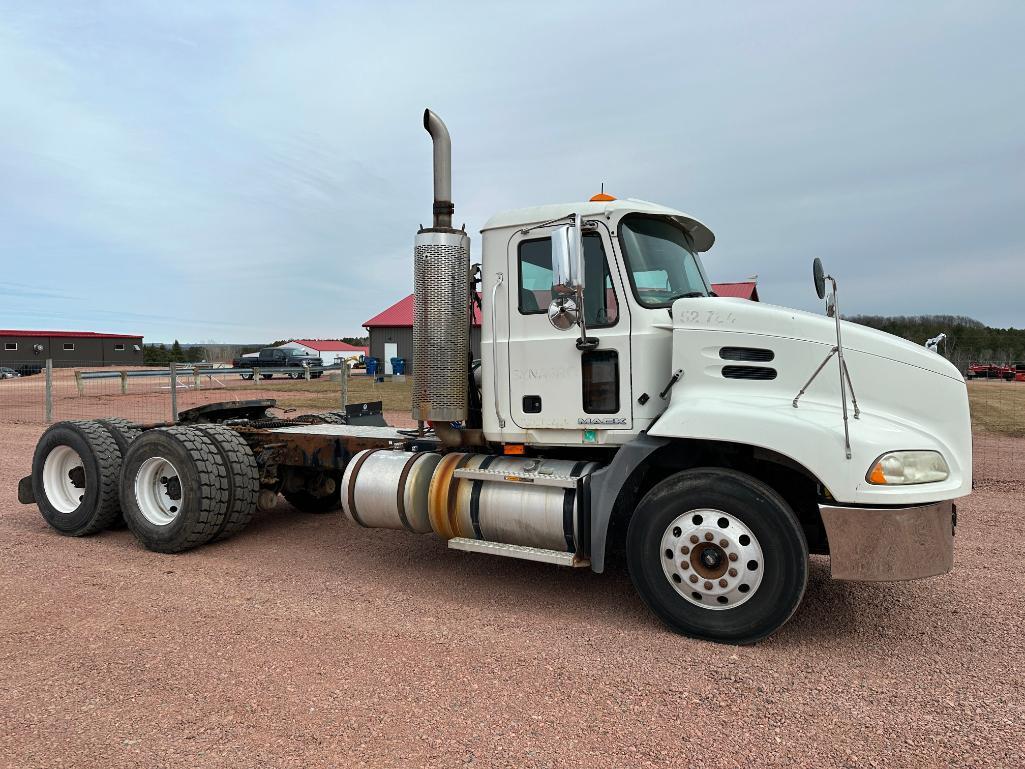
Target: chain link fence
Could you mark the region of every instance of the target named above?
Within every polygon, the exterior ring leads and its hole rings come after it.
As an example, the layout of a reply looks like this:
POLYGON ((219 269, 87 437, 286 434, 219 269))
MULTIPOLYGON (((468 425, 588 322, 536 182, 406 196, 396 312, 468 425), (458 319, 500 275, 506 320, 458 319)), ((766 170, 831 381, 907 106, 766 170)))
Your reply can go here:
POLYGON ((975 379, 967 383, 972 416, 974 465, 974 478, 977 486, 1011 486, 1025 489, 1025 381, 998 379, 975 379))
POLYGON ((363 372, 352 372, 344 365, 284 370, 237 369, 221 366, 181 364, 159 367, 111 367, 87 362, 71 367, 53 367, 52 362, 35 360, 6 362, 0 374, 0 422, 42 424, 63 420, 122 417, 140 424, 172 422, 181 411, 212 402, 271 398, 277 401, 278 408, 287 415, 342 409, 348 403, 383 400, 384 408, 409 414, 410 384, 405 377, 371 378, 363 372))

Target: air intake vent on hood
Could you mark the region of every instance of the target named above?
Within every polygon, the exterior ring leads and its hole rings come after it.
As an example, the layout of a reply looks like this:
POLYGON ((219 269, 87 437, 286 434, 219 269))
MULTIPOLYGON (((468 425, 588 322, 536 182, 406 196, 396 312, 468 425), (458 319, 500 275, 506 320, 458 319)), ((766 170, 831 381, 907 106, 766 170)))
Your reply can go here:
POLYGON ((729 360, 753 362, 768 362, 774 360, 774 352, 770 349, 742 347, 722 347, 719 353, 721 358, 725 360, 729 360))
POLYGON ((757 380, 772 380, 776 378, 777 372, 774 368, 751 366, 728 365, 723 367, 722 372, 723 377, 734 379, 757 380))

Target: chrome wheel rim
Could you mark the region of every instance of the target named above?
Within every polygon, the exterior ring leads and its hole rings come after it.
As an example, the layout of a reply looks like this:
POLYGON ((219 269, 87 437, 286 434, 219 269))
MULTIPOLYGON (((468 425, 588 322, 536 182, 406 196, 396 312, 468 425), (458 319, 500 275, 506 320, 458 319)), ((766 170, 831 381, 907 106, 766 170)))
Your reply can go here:
POLYGON ((47 456, 44 462, 42 475, 44 492, 51 506, 61 514, 69 514, 77 510, 84 499, 86 491, 86 479, 83 461, 78 453, 69 446, 62 445, 54 448, 47 456))
POLYGON ((738 607, 753 597, 761 583, 764 570, 763 552, 755 535, 741 520, 723 511, 711 509, 694 509, 680 515, 669 524, 662 537, 660 558, 665 576, 675 591, 692 604, 708 610, 726 610, 738 607))
POLYGON ((180 512, 183 499, 183 493, 179 473, 172 463, 163 457, 150 457, 141 464, 135 479, 134 487, 137 504, 144 518, 151 523, 158 526, 166 526, 175 520, 180 512))

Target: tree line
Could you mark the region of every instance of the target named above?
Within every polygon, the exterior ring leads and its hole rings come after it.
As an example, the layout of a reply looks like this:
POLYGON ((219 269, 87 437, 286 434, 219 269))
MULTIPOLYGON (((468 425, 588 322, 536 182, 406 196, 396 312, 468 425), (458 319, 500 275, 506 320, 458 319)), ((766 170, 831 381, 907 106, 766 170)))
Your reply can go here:
POLYGON ((143 348, 143 357, 145 365, 166 365, 171 362, 180 363, 192 363, 205 361, 207 355, 206 348, 193 346, 184 349, 177 339, 169 348, 165 343, 153 344, 146 344, 143 348))
POLYGON ((990 327, 970 317, 946 315, 890 316, 855 315, 844 319, 901 337, 920 345, 943 332, 947 337, 938 350, 963 372, 971 363, 1013 364, 1025 361, 1025 329, 990 327))

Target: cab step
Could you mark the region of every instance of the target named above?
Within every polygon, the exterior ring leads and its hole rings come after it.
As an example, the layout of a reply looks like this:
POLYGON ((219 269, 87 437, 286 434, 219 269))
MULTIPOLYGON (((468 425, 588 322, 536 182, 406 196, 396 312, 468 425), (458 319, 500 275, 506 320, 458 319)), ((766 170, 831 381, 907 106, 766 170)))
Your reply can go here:
POLYGON ((481 553, 547 563, 576 568, 590 567, 590 559, 572 553, 546 549, 458 537, 448 540, 448 548, 481 553))
POLYGON ((582 478, 575 476, 564 476, 551 474, 520 472, 511 472, 498 470, 461 468, 454 471, 453 476, 461 479, 533 484, 539 486, 547 486, 571 489, 576 489, 582 478))

